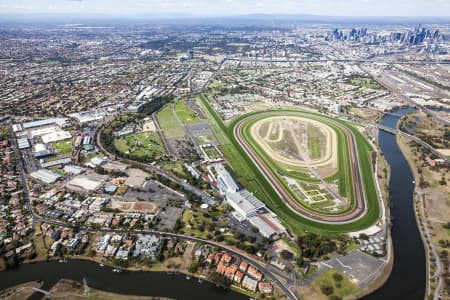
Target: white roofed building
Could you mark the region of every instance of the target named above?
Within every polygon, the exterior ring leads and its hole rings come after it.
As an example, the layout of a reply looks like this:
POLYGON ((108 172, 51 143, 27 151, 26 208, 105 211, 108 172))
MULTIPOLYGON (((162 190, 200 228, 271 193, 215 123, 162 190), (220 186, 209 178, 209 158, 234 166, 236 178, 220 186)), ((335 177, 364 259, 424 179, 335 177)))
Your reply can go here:
POLYGON ((276 236, 280 236, 281 234, 286 233, 286 230, 276 217, 276 216, 271 213, 267 213, 261 215, 255 216, 248 218, 249 221, 253 226, 257 228, 262 236, 267 238, 271 238, 276 236))
POLYGON ((257 215, 258 210, 265 208, 265 204, 263 203, 252 194, 246 190, 242 190, 238 192, 226 192, 226 200, 229 205, 232 206, 235 211, 240 215, 245 218, 249 218, 253 216, 257 215))
POLYGON ((40 170, 30 173, 30 176, 34 178, 44 182, 48 184, 53 183, 60 178, 62 177, 56 173, 46 169, 40 169, 40 170))
POLYGON ((223 165, 220 164, 215 166, 215 168, 217 172, 217 186, 222 193, 225 194, 228 192, 237 192, 239 189, 239 187, 232 177, 223 165))
POLYGON ((55 132, 49 133, 42 136, 42 141, 47 144, 47 143, 51 143, 60 141, 68 139, 70 139, 72 136, 69 132, 65 131, 57 131, 55 132))

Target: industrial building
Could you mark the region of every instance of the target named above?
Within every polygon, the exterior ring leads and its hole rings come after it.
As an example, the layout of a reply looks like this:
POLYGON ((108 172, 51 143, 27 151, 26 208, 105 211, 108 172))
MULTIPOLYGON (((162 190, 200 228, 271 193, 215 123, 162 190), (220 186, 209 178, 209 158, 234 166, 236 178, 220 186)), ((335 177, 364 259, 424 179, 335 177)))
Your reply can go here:
POLYGON ((44 169, 40 169, 40 170, 30 173, 30 176, 36 179, 44 182, 48 184, 50 184, 56 182, 61 176, 56 173, 49 170, 44 169))
POLYGON ((82 173, 80 172, 84 171, 80 168, 76 166, 72 165, 66 165, 64 168, 64 172, 71 174, 78 175, 82 173))
POLYGON ((20 150, 25 149, 27 149, 31 147, 31 146, 29 142, 28 138, 24 137, 24 138, 17 139, 18 147, 20 150))
POLYGON ((22 128, 25 130, 38 127, 50 125, 57 125, 61 127, 63 127, 66 125, 67 119, 68 118, 50 118, 48 119, 40 120, 24 123, 22 124, 22 128))
POLYGON ((42 141, 47 144, 48 143, 52 143, 68 139, 69 139, 73 136, 68 132, 59 130, 59 131, 52 132, 44 135, 42 135, 42 141))
POLYGON ((43 168, 47 168, 60 165, 65 165, 71 163, 71 158, 63 158, 61 159, 60 159, 52 161, 41 163, 41 167, 43 168))
POLYGON ((279 237, 281 234, 286 233, 286 229, 281 224, 274 214, 270 213, 266 213, 248 218, 248 220, 252 225, 258 229, 260 234, 264 237, 269 238, 267 239, 279 237))

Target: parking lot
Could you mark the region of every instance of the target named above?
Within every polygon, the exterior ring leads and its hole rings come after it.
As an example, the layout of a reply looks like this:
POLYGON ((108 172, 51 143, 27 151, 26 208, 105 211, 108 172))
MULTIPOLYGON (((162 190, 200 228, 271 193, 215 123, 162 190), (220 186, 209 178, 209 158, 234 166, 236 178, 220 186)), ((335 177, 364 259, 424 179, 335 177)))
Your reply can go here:
POLYGON ((383 267, 385 263, 383 260, 362 252, 355 250, 344 256, 342 255, 335 256, 328 261, 324 262, 321 262, 321 265, 329 268, 333 268, 347 275, 350 279, 354 283, 361 287, 366 287, 372 280, 378 276, 383 267))
POLYGON ((160 184, 153 180, 149 180, 144 183, 143 187, 138 189, 130 188, 123 196, 124 200, 134 201, 137 199, 147 201, 153 201, 159 204, 164 205, 169 201, 184 201, 184 197, 177 193, 166 188, 160 184))

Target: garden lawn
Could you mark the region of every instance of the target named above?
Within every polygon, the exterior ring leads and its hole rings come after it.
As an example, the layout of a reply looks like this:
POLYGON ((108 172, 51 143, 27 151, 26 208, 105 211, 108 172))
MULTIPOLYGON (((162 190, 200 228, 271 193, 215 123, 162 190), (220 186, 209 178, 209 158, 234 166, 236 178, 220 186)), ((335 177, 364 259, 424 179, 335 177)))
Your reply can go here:
POLYGON ((144 158, 153 159, 166 153, 159 135, 157 132, 147 132, 141 133, 128 135, 114 140, 114 145, 117 150, 123 154, 130 155, 128 156, 132 157, 144 158))

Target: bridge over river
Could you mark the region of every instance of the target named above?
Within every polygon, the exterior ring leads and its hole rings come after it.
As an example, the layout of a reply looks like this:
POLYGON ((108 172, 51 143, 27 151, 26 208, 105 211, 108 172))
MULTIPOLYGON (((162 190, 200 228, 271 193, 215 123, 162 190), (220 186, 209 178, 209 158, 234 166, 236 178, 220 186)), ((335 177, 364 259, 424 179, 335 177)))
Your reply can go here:
POLYGON ((388 126, 377 124, 376 127, 377 129, 390 133, 394 135, 399 135, 414 141, 420 144, 426 148, 431 152, 437 156, 442 159, 447 163, 450 163, 449 158, 421 139, 415 136, 394 128, 388 126))

